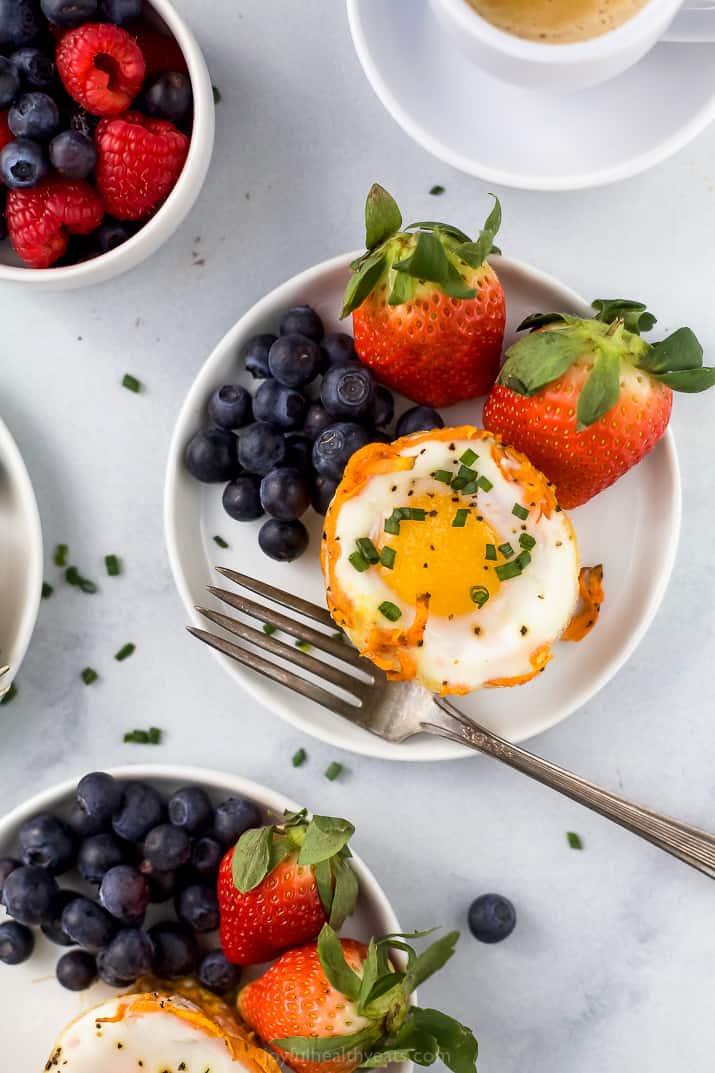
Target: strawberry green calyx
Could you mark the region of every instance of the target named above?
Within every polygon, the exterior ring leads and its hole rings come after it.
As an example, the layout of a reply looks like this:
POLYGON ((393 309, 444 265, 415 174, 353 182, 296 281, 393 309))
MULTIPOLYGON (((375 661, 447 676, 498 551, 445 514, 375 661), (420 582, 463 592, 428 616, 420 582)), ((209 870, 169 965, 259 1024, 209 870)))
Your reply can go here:
POLYGON ((320 900, 328 920, 333 927, 339 928, 355 909, 358 892, 358 883, 349 861, 351 854, 348 843, 356 828, 348 821, 340 818, 315 815, 308 821, 306 809, 296 813, 287 813, 281 823, 245 831, 238 841, 232 858, 232 871, 234 884, 239 892, 246 893, 256 888, 287 857, 296 855, 298 865, 312 868, 320 900))
POLYGON ((453 955, 459 932, 449 932, 418 954, 408 941, 431 934, 427 932, 389 935, 370 941, 360 976, 347 963, 340 940, 333 929, 325 925, 318 939, 317 950, 322 969, 330 984, 354 1005, 358 1016, 369 1023, 354 1035, 327 1037, 292 1037, 272 1040, 271 1044, 297 1057, 315 1061, 324 1061, 359 1054, 361 1068, 368 1069, 382 1067, 392 1062, 416 1060, 421 1065, 430 1065, 440 1058, 453 1073, 476 1073, 477 1042, 471 1030, 440 1011, 412 1006, 408 998, 418 986, 441 968, 453 955), (405 965, 404 970, 396 970, 390 960, 390 951, 401 951, 405 965))
POLYGON ((591 303, 597 314, 589 320, 564 313, 532 314, 521 323, 518 330, 530 329, 530 334, 520 339, 508 349, 497 382, 520 395, 532 396, 560 377, 577 361, 590 364, 591 370, 578 399, 576 414, 578 432, 595 423, 619 401, 622 364, 630 365, 674 390, 691 393, 703 391, 715 385, 715 369, 703 367, 703 350, 692 330, 684 326, 654 345, 641 338, 641 331, 650 331, 657 321, 642 303, 623 299, 599 299, 591 303))
POLYGON ((391 195, 378 184, 374 184, 367 197, 365 212, 366 228, 366 252, 351 265, 353 273, 345 292, 341 317, 346 317, 363 303, 376 287, 386 282, 389 289, 388 304, 395 306, 409 302, 414 295, 417 283, 424 282, 434 283, 446 296, 457 299, 473 299, 478 292, 468 281, 491 253, 499 253, 493 242, 501 224, 501 206, 497 199, 482 229, 474 240, 454 226, 433 221, 420 221, 403 227, 401 212, 391 195))

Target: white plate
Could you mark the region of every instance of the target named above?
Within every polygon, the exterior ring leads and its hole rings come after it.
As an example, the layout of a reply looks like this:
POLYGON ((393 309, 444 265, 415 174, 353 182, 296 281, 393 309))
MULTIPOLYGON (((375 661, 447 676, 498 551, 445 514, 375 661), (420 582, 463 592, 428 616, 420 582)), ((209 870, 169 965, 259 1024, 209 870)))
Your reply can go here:
MULTIPOLYGON (((459 700, 462 708, 505 736, 517 742, 552 726, 584 704, 616 673, 638 644, 658 608, 672 569, 680 525, 680 483, 673 436, 669 431, 651 455, 607 492, 572 513, 584 563, 604 563, 606 599, 599 627, 582 644, 561 644, 546 673, 524 687, 484 691, 459 700)), ((312 537, 309 551, 294 563, 277 563, 264 556, 256 543, 260 523, 234 523, 221 509, 222 485, 203 485, 191 478, 183 464, 183 451, 191 435, 206 423, 206 402, 217 385, 243 380, 250 387, 252 379, 237 366, 238 349, 254 334, 276 330, 282 310, 306 301, 317 309, 330 332, 340 327, 337 317, 354 253, 318 265, 293 278, 256 303, 226 335, 200 371, 181 410, 170 447, 165 494, 165 527, 171 566, 188 617, 195 625, 207 626, 193 608, 213 602, 205 587, 218 581, 212 566, 227 565, 323 605, 325 601, 318 552, 321 519, 311 511, 304 517, 312 537), (222 535, 231 546, 221 551, 212 539, 222 535)), ((245 690, 291 724, 335 746, 371 756, 404 760, 437 760, 469 755, 467 749, 442 739, 421 736, 399 745, 387 743, 311 702, 263 678, 213 650, 208 650, 245 690)), ((514 328, 528 311, 558 309, 588 315, 591 311, 581 297, 552 278, 525 265, 500 256, 492 260, 506 291, 508 315, 507 342, 513 337, 514 328)), ((447 424, 480 423, 481 402, 469 402, 442 411, 447 424)))
POLYGON ((564 190, 585 188, 614 182, 650 168, 684 147, 715 118, 715 44, 660 44, 629 71, 599 86, 573 93, 547 94, 517 87, 492 78, 454 48, 437 21, 427 0, 347 0, 351 31, 360 62, 378 98, 403 130, 431 154, 460 170, 493 183, 533 190, 564 190))
POLYGON ((0 419, 0 666, 9 665, 11 670, 0 680, 0 694, 6 691, 17 672, 27 650, 36 621, 41 595, 43 575, 43 546, 39 514, 35 497, 28 473, 17 446, 5 424, 0 419))
MULTIPOLYGON (((38 930, 35 952, 30 960, 19 966, 0 965, 0 988, 3 1016, 2 1068, 9 1073, 40 1073, 62 1028, 84 1010, 117 992, 100 983, 80 995, 63 990, 54 977, 56 961, 66 950, 50 943, 38 930)), ((285 810, 300 807, 279 793, 238 776, 198 769, 161 765, 134 765, 110 771, 121 780, 146 780, 166 795, 183 785, 194 783, 204 786, 216 804, 230 795, 244 796, 256 802, 263 810, 280 815, 285 810)), ((360 939, 402 931, 396 915, 376 879, 358 857, 352 859, 360 884, 360 895, 356 912, 346 926, 346 932, 360 939)), ((72 802, 78 779, 75 778, 35 796, 0 820, 0 856, 14 855, 16 831, 26 819, 45 811, 64 813, 72 802)), ((80 889, 85 885, 71 873, 60 878, 60 885, 80 889)), ((166 905, 155 908, 159 919, 166 917, 166 905)), ((399 1073, 407 1073, 411 1064, 398 1066, 399 1073)), ((4 919, 4 912, 0 907, 0 920, 4 919)))

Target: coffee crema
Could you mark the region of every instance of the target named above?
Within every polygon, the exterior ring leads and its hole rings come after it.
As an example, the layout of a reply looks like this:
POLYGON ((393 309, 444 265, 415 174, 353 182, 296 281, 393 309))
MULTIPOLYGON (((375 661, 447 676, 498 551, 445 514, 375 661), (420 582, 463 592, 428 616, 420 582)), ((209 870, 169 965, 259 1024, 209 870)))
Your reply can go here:
POLYGON ((473 10, 497 28, 505 32, 527 40, 549 44, 565 44, 585 41, 617 28, 626 22, 645 6, 648 0, 465 0, 473 10))

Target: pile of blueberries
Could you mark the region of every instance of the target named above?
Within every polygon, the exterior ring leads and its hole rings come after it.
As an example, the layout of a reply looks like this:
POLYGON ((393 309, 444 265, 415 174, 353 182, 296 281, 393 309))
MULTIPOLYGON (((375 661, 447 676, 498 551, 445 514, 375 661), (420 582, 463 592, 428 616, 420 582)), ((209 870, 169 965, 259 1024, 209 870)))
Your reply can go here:
POLYGON ((205 988, 224 995, 238 986, 240 972, 219 949, 205 948, 218 926, 217 875, 223 856, 245 830, 262 824, 261 812, 251 800, 230 797, 215 809, 204 789, 192 785, 177 790, 166 803, 152 785, 137 780, 122 784, 106 773, 94 772, 81 779, 71 811, 65 819, 45 813, 25 821, 17 835, 17 857, 0 859, 0 899, 11 919, 0 925, 0 962, 17 965, 31 957, 36 939, 31 928, 39 926, 48 940, 62 947, 75 947, 59 958, 56 978, 68 990, 83 991, 98 978, 112 987, 126 988, 151 972, 166 980, 194 973, 205 988), (176 914, 145 929, 145 918, 151 904, 172 902, 176 914), (84 880, 91 894, 60 888, 56 878, 73 870, 84 880))
MULTIPOLYGON (((209 426, 196 433, 186 446, 185 461, 190 474, 202 482, 227 482, 223 495, 223 508, 232 519, 251 522, 267 513, 270 517, 259 530, 258 541, 263 553, 278 561, 292 561, 305 552, 310 537, 300 518, 311 505, 320 515, 326 512, 352 453, 369 443, 392 441, 387 431, 394 418, 394 400, 390 390, 376 382, 371 371, 359 362, 352 337, 343 333, 325 334, 320 316, 307 304, 289 309, 280 321, 279 336, 263 334, 250 338, 238 357, 250 375, 261 382, 253 396, 240 384, 221 385, 208 400, 209 426)), ((409 408, 396 422, 395 437, 443 426, 441 415, 426 406, 409 408)))

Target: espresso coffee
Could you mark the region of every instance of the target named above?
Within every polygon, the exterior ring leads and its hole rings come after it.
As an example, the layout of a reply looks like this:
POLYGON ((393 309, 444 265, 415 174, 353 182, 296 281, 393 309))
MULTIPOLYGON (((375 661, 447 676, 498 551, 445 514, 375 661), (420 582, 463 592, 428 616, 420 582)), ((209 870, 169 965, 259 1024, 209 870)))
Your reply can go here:
POLYGON ((561 44, 585 41, 619 27, 644 7, 648 0, 465 0, 477 13, 500 30, 527 40, 549 44, 561 44))

